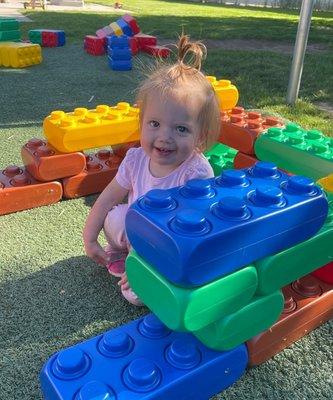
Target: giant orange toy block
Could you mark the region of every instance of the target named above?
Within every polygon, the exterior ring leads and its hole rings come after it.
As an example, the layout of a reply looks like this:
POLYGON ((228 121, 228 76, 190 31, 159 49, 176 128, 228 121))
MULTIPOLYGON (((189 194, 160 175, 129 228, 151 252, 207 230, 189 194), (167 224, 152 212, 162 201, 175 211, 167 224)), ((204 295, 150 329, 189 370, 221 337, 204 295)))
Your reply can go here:
POLYGON ((122 159, 121 157, 114 155, 108 150, 99 150, 96 154, 86 155, 86 168, 79 174, 62 180, 64 196, 66 198, 75 198, 102 192, 104 189, 111 181, 116 174, 120 163, 122 159))
POLYGON ((61 153, 48 143, 40 139, 33 138, 24 145, 21 150, 21 156, 27 170, 34 178, 40 181, 50 181, 79 174, 85 167, 86 161, 84 154, 80 152, 66 153, 61 153))
POLYGON ((275 126, 283 126, 282 121, 274 117, 263 117, 259 112, 247 112, 241 107, 234 107, 231 112, 229 119, 221 118, 221 129, 219 141, 246 154, 253 155, 254 153, 254 144, 256 139, 259 134, 267 129, 267 128, 275 126))
POLYGON ((285 299, 285 305, 284 310, 279 320, 269 329, 251 339, 246 343, 248 348, 249 356, 249 365, 258 365, 264 362, 290 345, 314 329, 333 317, 333 284, 325 283, 310 275, 304 277, 283 288, 283 292, 285 299))
POLYGON ((128 103, 122 102, 113 107, 105 105, 99 105, 95 109, 89 110, 85 108, 76 108, 73 112, 67 113, 63 111, 53 111, 49 116, 45 118, 43 123, 44 133, 50 144, 55 147, 58 151, 66 153, 80 151, 87 149, 131 142, 139 139, 139 109, 136 107, 131 107, 128 103))
POLYGON ((60 182, 40 182, 36 180, 23 168, 16 166, 9 166, 0 172, 0 215, 12 213, 45 205, 49 205, 58 202, 62 197, 62 187, 60 182))

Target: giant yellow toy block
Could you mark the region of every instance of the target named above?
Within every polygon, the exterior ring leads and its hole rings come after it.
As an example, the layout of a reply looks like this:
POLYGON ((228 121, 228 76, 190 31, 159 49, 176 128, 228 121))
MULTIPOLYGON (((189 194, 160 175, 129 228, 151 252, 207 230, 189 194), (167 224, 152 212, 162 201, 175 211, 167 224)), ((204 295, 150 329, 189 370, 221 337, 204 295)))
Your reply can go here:
POLYGON ((230 80, 218 80, 213 76, 207 76, 208 81, 211 83, 220 101, 220 107, 222 111, 227 111, 231 109, 236 106, 239 98, 239 94, 238 90, 236 86, 232 84, 230 80))
POLYGON ((37 64, 41 63, 42 59, 41 48, 39 44, 26 43, 16 42, 0 42, 0 65, 7 67, 20 68, 26 67, 37 64))
POLYGON ((318 184, 322 186, 325 191, 326 191, 329 198, 333 197, 333 173, 329 175, 318 180, 317 183, 318 184))
POLYGON ((110 28, 111 28, 116 36, 120 36, 124 34, 121 28, 116 22, 113 22, 109 24, 110 28))
POLYGON ((53 111, 49 116, 45 118, 43 123, 44 133, 50 144, 55 147, 58 151, 66 153, 85 150, 87 149, 120 144, 136 141, 139 139, 139 109, 135 107, 131 107, 128 103, 122 102, 113 107, 105 105, 99 105, 95 109, 89 110, 85 108, 76 108, 73 112, 67 113, 63 111, 53 111))

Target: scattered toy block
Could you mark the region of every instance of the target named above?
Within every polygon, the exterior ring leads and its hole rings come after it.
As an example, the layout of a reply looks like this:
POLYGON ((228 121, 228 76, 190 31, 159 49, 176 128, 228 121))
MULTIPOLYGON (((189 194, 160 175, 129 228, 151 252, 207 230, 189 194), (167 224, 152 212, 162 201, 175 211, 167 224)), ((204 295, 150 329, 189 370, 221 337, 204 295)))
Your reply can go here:
POLYGON ((96 36, 102 38, 106 38, 106 37, 114 34, 114 33, 110 26, 106 26, 96 31, 96 36))
POLYGON ((101 150, 94 154, 86 155, 86 169, 77 175, 63 179, 62 181, 64 198, 76 198, 102 192, 104 189, 110 182, 116 174, 121 160, 121 158, 112 154, 109 150, 101 150))
POLYGON ((254 155, 254 144, 259 134, 268 129, 266 127, 276 126, 280 127, 284 125, 280 120, 274 117, 263 117, 259 112, 247 112, 241 107, 235 107, 231 110, 230 119, 221 121, 221 129, 219 141, 227 145, 236 149, 245 154, 254 155))
POLYGON ((40 181, 50 181, 79 174, 86 167, 86 160, 84 154, 80 152, 68 153, 61 153, 48 143, 40 139, 31 139, 21 148, 21 156, 24 164, 28 172, 36 179, 40 181))
POLYGON ((95 56, 104 55, 106 52, 106 38, 89 35, 86 35, 84 41, 84 48, 87 53, 95 56))
POLYGON ((42 59, 41 51, 41 47, 37 44, 13 42, 5 42, 0 44, 0 59, 1 65, 6 67, 21 68, 41 63, 42 59))
POLYGON ((249 353, 249 365, 253 366, 261 364, 278 353, 316 328, 333 317, 333 283, 329 284, 322 282, 314 277, 308 275, 286 287, 283 290, 285 302, 284 306, 284 310, 278 321, 266 331, 254 337, 246 343, 249 353))
POLYGON ((117 24, 120 28, 124 35, 129 36, 127 37, 132 37, 134 34, 132 29, 130 25, 122 18, 121 18, 116 21, 117 24))
POLYGON ((333 285, 333 261, 312 272, 312 275, 324 282, 329 283, 327 284, 333 285))
POLYGON ((67 113, 63 111, 53 111, 49 116, 45 118, 43 123, 44 133, 49 143, 61 152, 68 153, 93 148, 119 144, 135 141, 139 139, 139 109, 135 107, 131 107, 128 103, 123 102, 114 107, 103 105, 96 106, 96 109, 89 110, 85 108, 76 108, 73 112, 67 113))
POLYGON ((131 28, 134 35, 137 35, 140 31, 140 29, 135 18, 128 14, 126 14, 122 16, 122 18, 131 28))
POLYGON ((156 45, 145 45, 142 50, 144 51, 144 52, 156 57, 167 58, 170 54, 170 49, 167 48, 167 47, 156 45))
POLYGON ((134 252, 131 252, 126 260, 126 271, 131 287, 143 303, 167 326, 171 329, 179 331, 195 331, 204 327, 244 307, 253 297, 257 288, 257 276, 255 268, 251 266, 246 267, 227 276, 216 280, 206 285, 195 288, 185 288, 175 285, 154 270, 154 268, 134 252))
POLYGON ((243 343, 264 330, 268 329, 280 316, 283 310, 284 298, 280 290, 265 296, 254 297, 249 303, 239 310, 201 329, 197 330, 194 334, 200 341, 208 347, 219 351, 223 351, 231 349, 243 343))
POLYGON ((24 168, 13 165, 0 171, 0 215, 3 215, 51 204, 58 202, 62 196, 62 187, 60 183, 55 181, 51 182, 40 182, 33 178, 24 168))
POLYGON ((248 361, 246 346, 242 345, 228 352, 216 352, 205 347, 196 338, 189 334, 169 331, 153 314, 112 330, 54 354, 46 363, 41 372, 41 385, 44 396, 49 400, 64 400, 76 398, 82 400, 102 399, 133 400, 168 400, 178 398, 184 400, 205 400, 228 387, 243 375, 248 361))
POLYGON ((153 45, 157 45, 157 39, 155 36, 149 35, 142 33, 137 33, 139 34, 135 34, 134 36, 137 41, 139 48, 139 50, 145 50, 143 49, 147 46, 153 45))
POLYGON ((234 159, 237 154, 237 150, 236 150, 221 143, 216 143, 213 147, 204 153, 205 156, 210 163, 213 169, 215 176, 219 176, 223 170, 230 169, 234 168, 234 159))
POLYGON ((138 53, 139 49, 138 42, 136 38, 134 37, 130 37, 129 40, 129 44, 131 49, 132 55, 136 55, 138 53))
POLYGON ((211 83, 219 99, 220 103, 220 107, 221 111, 228 111, 235 107, 238 101, 239 95, 238 90, 236 86, 232 84, 230 80, 218 80, 213 76, 207 76, 208 81, 211 83))
POLYGON ((112 35, 113 34, 117 36, 121 36, 125 34, 124 33, 121 28, 118 24, 117 22, 113 22, 109 24, 110 27, 112 31, 112 35))
POLYGON ((269 160, 276 163, 279 167, 292 173, 307 176, 315 180, 322 178, 332 173, 333 169, 333 138, 326 136, 317 130, 313 130, 305 131, 295 124, 289 124, 284 128, 271 128, 266 132, 260 135, 255 142, 255 155, 261 160, 269 160))
POLYGON ((325 194, 311 179, 297 176, 289 176, 278 170, 274 164, 258 162, 252 169, 223 171, 220 177, 205 180, 195 179, 189 181, 184 186, 167 190, 152 190, 135 202, 129 209, 126 219, 126 230, 128 238, 135 251, 171 282, 184 287, 200 286, 232 272, 254 261, 293 246, 315 235, 323 225, 328 213, 328 204, 325 194))

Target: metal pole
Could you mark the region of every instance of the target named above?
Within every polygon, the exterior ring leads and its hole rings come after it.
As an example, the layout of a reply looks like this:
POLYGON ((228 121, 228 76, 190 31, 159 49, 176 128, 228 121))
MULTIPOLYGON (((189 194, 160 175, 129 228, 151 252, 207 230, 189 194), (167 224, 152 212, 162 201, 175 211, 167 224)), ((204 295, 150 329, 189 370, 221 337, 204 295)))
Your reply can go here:
POLYGON ((288 86, 287 97, 286 99, 288 104, 294 105, 298 96, 303 66, 304 59, 311 22, 312 11, 314 6, 314 0, 303 0, 300 12, 300 17, 294 50, 292 63, 288 86))

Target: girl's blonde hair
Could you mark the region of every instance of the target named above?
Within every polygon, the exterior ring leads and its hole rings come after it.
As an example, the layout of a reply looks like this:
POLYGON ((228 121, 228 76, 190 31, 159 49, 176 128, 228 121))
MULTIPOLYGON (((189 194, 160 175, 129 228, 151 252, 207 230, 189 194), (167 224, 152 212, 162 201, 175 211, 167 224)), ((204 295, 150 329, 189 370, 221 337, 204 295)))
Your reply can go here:
POLYGON ((201 100, 198 112, 198 120, 201 130, 201 135, 196 146, 202 151, 206 150, 217 140, 220 130, 220 112, 219 101, 211 84, 201 71, 202 60, 206 57, 207 51, 203 43, 199 42, 190 42, 188 35, 181 35, 177 45, 178 55, 176 63, 172 64, 159 63, 142 84, 138 87, 137 103, 140 108, 140 124, 141 124, 149 96, 157 92, 165 98, 171 95, 178 97, 181 101, 195 97, 201 100))

